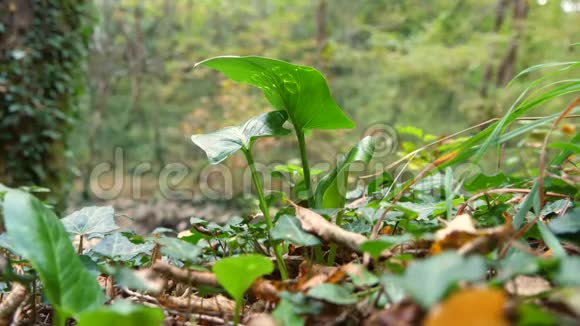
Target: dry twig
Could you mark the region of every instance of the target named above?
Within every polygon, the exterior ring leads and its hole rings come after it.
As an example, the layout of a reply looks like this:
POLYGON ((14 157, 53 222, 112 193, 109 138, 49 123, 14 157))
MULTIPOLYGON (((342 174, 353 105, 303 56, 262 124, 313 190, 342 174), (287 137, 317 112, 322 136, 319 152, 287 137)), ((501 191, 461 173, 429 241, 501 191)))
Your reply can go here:
POLYGON ((22 303, 26 299, 27 293, 27 288, 23 285, 19 283, 14 282, 12 285, 12 290, 0 304, 0 326, 10 325, 13 315, 17 309, 22 303))

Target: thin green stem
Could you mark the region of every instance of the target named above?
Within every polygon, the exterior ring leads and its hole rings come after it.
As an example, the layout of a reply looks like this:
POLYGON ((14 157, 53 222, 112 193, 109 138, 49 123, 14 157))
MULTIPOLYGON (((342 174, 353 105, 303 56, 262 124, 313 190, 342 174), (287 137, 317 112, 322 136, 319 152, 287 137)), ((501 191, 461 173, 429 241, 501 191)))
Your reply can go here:
MULTIPOLYGON (((336 243, 332 243, 330 246, 330 252, 329 250, 327 265, 331 266, 334 265, 336 255, 337 247, 336 243)), ((337 216, 336 223, 336 225, 340 227, 342 223, 343 217, 343 213, 341 212, 339 212, 337 216)))
POLYGON ((296 130, 296 134, 298 139, 301 158, 304 177, 307 193, 308 199, 307 197, 308 203, 310 208, 314 208, 315 205, 311 181, 311 177, 305 140, 304 132, 300 130, 296 130))
MULTIPOLYGON (((296 129, 296 134, 298 139, 304 176, 304 180, 306 187, 308 204, 310 209, 315 208, 314 194, 313 193, 312 187, 310 170, 306 146, 304 132, 301 130, 296 129)), ((322 264, 324 263, 323 251, 321 245, 315 245, 314 248, 315 258, 317 263, 322 264)))
POLYGON ((238 326, 239 324, 241 308, 242 303, 240 301, 242 300, 236 300, 236 303, 234 312, 234 316, 233 323, 234 321, 234 326, 238 326))
POLYGON ((270 217, 269 208, 266 201, 263 191, 262 183, 258 173, 255 167, 255 164, 250 150, 242 149, 242 151, 244 154, 251 172, 253 183, 258 197, 260 210, 261 210, 264 216, 267 226, 269 242, 273 245, 274 251, 275 253, 279 271, 282 279, 285 280, 288 278, 285 262, 283 258, 282 251, 281 243, 274 243, 272 240, 271 233, 273 226, 272 218, 270 217))

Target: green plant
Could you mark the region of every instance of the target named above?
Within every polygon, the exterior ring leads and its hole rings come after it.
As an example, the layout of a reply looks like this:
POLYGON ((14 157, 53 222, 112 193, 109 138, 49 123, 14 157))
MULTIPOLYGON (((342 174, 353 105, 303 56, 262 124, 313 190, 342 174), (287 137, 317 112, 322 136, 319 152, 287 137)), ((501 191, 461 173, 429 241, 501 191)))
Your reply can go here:
POLYGON ((259 255, 240 255, 240 256, 225 258, 217 262, 212 269, 215 274, 218 281, 233 298, 236 302, 236 306, 234 318, 234 324, 237 325, 239 323, 240 311, 244 294, 259 277, 272 273, 273 269, 273 263, 268 259, 259 255))
MULTIPOLYGON (((232 154, 241 149, 244 154, 252 175, 252 180, 258 196, 260 207, 266 221, 269 234, 274 226, 263 191, 262 183, 259 175, 256 170, 252 153, 252 144, 257 138, 264 137, 289 134, 288 130, 281 127, 287 118, 285 111, 274 111, 259 116, 249 120, 241 126, 226 128, 213 133, 200 135, 194 135, 191 137, 192 141, 206 152, 208 159, 212 164, 216 164, 222 161, 232 154)), ((283 279, 287 278, 286 268, 282 254, 282 248, 280 243, 273 243, 278 266, 283 279)))
MULTIPOLYGON (((192 216, 190 233, 173 238, 173 229, 159 228, 147 235, 139 235, 130 230, 119 230, 112 207, 87 207, 59 220, 50 208, 27 192, 35 188, 17 190, 0 186, 0 203, 7 232, 0 236, 0 247, 4 248, 6 267, 1 276, 0 292, 25 300, 27 289, 35 299, 40 290, 52 305, 55 324, 63 325, 70 316, 82 325, 107 323, 149 325, 161 324, 164 316, 159 309, 118 301, 123 297, 164 308, 169 318, 197 318, 225 323, 214 316, 232 316, 237 325, 250 301, 263 300, 266 306, 277 305, 271 316, 280 323, 295 325, 323 323, 341 317, 345 323, 360 323, 362 316, 377 324, 389 317, 412 324, 430 323, 450 308, 451 316, 474 322, 491 315, 496 324, 549 322, 563 324, 577 324, 577 317, 549 309, 538 296, 574 309, 580 283, 578 250, 580 227, 578 177, 580 173, 576 160, 580 136, 558 131, 558 124, 580 110, 580 98, 573 99, 559 114, 519 119, 520 109, 528 112, 545 102, 578 90, 578 82, 566 81, 566 90, 553 83, 536 91, 531 98, 522 97, 506 117, 486 122, 492 126, 460 141, 445 142, 464 132, 438 139, 421 147, 411 147, 401 151, 401 169, 395 175, 390 168, 365 177, 359 197, 348 204, 344 193, 351 164, 356 161, 370 162, 374 146, 372 138, 362 138, 315 187, 313 207, 305 208, 294 203, 277 205, 275 219, 270 216, 270 206, 252 155, 252 143, 260 137, 281 136, 290 133, 282 126, 290 116, 287 110, 272 111, 251 119, 242 125, 192 137, 193 142, 204 149, 211 163, 219 163, 237 151, 244 152, 265 220, 235 216, 222 225, 192 216), (460 173, 470 155, 501 145, 509 159, 499 155, 501 171, 476 170, 474 164, 467 165, 468 175, 460 173), (431 147, 432 151, 415 161, 418 174, 404 181, 400 177, 417 153, 431 147), (528 151, 539 157, 533 169, 523 168, 522 159, 509 151, 528 151), (532 289, 522 276, 530 276, 545 287, 529 298, 518 291, 532 289), (463 306, 457 295, 476 298, 481 307, 463 306), (320 257, 328 254, 327 267, 313 263, 311 246, 320 257), (79 242, 76 253, 69 236, 79 240, 101 238, 97 244, 79 242), (269 246, 273 246, 281 281, 275 273, 269 246), (542 144, 526 133, 541 130, 542 144), (504 306, 513 306, 518 315, 505 314, 504 306), (116 303, 109 307, 101 305, 106 300, 103 292, 116 303), (153 282, 150 273, 172 281, 153 282), (103 290, 98 286, 95 278, 107 279, 103 290), (289 257, 281 256, 286 243, 289 257), (284 259, 294 262, 286 267, 284 259), (225 292, 234 300, 220 295, 225 292)), ((305 168, 288 165, 275 170, 306 177, 305 168)), ((433 140, 412 127, 404 130, 426 142, 433 140)))
POLYGON ((5 192, 2 207, 8 238, 11 248, 29 262, 38 274, 45 288, 45 293, 49 301, 54 305, 56 313, 55 325, 64 325, 67 318, 98 307, 104 302, 104 296, 94 277, 87 272, 75 251, 63 226, 55 214, 36 198, 29 194, 19 190, 10 189, 0 185, 0 191, 5 192))
POLYGON ((197 64, 213 68, 220 71, 233 80, 250 84, 260 89, 273 107, 278 110, 282 110, 286 112, 294 128, 298 142, 308 200, 310 207, 315 207, 314 197, 305 139, 305 131, 315 129, 342 129, 353 128, 354 124, 342 111, 332 98, 325 79, 319 71, 310 67, 295 65, 282 61, 266 58, 253 56, 241 57, 229 56, 231 57, 219 57, 208 59, 197 64))

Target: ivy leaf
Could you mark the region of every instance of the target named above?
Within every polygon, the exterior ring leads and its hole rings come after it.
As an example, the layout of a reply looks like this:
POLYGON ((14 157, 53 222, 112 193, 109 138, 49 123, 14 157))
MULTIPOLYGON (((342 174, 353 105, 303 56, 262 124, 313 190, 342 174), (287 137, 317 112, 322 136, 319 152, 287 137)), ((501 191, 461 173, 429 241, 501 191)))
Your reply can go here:
POLYGON ((273 263, 267 258, 263 256, 255 254, 249 254, 225 258, 215 263, 212 269, 219 283, 234 299, 238 305, 241 304, 244 293, 248 290, 255 280, 264 275, 272 273, 274 269, 273 263))
POLYGON ((359 161, 368 164, 372 158, 374 151, 374 140, 370 135, 364 138, 343 157, 339 161, 337 165, 333 171, 321 179, 316 188, 315 193, 316 207, 323 208, 342 208, 346 202, 346 198, 349 168, 352 163, 359 161))
POLYGON ((315 236, 303 230, 298 219, 296 217, 289 215, 281 215, 278 219, 273 229, 272 230, 271 235, 273 240, 285 240, 290 242, 296 245, 307 246, 312 246, 321 244, 320 240, 315 236))
POLYGON ((56 215, 33 196, 20 190, 14 190, 0 186, 0 190, 6 191, 2 205, 5 224, 9 242, 13 249, 27 260, 38 274, 44 288, 44 293, 48 299, 60 312, 61 317, 70 316, 101 305, 104 301, 104 296, 95 278, 87 271, 73 247, 68 234, 56 215))
POLYGON ((61 220, 67 231, 72 234, 81 236, 99 234, 105 234, 113 231, 119 228, 114 219, 114 208, 110 206, 97 207, 99 206, 93 206, 91 207, 86 207, 72 213, 61 220))
POLYGON ((481 257, 477 256, 464 257, 455 252, 444 252, 438 255, 411 263, 406 270, 401 282, 401 286, 421 305, 426 308, 436 303, 445 293, 449 287, 458 281, 475 281, 484 277, 486 269, 484 261, 481 257))
POLYGON ((305 318, 301 316, 294 311, 294 304, 288 300, 285 299, 280 301, 275 310, 273 311, 272 316, 276 321, 282 325, 289 326, 303 326, 305 322, 304 320, 305 318))
POLYGON ((163 238, 156 239, 154 240, 162 246, 161 249, 162 254, 179 260, 185 261, 192 262, 201 254, 202 250, 201 248, 186 241, 176 238, 161 237, 163 238))
POLYGON ((253 141, 257 138, 262 137, 287 135, 290 131, 282 127, 287 118, 285 111, 273 111, 262 114, 247 121, 243 124, 238 126, 229 127, 207 134, 192 135, 191 140, 199 147, 206 152, 210 164, 218 164, 234 153, 243 148, 249 150, 253 141))
POLYGON ((310 67, 291 64, 283 61, 255 56, 223 56, 209 59, 196 64, 196 66, 203 65, 220 71, 232 80, 252 85, 259 88, 275 109, 280 110, 285 110, 288 114, 292 123, 298 132, 308 129, 344 129, 353 128, 354 124, 343 112, 333 99, 325 79, 321 73, 315 69, 310 67))
POLYGON ((140 254, 144 253, 148 253, 153 249, 153 245, 149 243, 141 244, 134 244, 131 242, 123 235, 119 232, 115 232, 105 238, 92 248, 92 251, 104 256, 114 259, 119 259, 123 261, 128 261, 140 254))
POLYGON ((125 300, 116 300, 113 305, 101 307, 98 309, 88 311, 80 315, 78 322, 78 326, 98 326, 102 325, 115 326, 158 326, 163 324, 164 318, 164 313, 159 307, 148 307, 141 305, 133 304, 125 300))
POLYGON ((352 293, 352 291, 343 286, 337 285, 335 284, 323 283, 309 290, 308 295, 309 297, 321 300, 340 305, 354 304, 359 300, 352 293))

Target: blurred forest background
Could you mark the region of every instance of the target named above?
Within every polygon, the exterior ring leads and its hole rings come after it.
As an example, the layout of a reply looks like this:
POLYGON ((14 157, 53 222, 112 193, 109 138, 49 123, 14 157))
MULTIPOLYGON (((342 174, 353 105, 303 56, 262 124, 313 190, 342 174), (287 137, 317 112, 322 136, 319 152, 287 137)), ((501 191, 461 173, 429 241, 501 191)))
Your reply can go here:
MULTIPOLYGON (((569 61, 578 57, 580 49, 574 45, 580 34, 580 3, 572 0, 385 0, 315 0, 96 0, 83 13, 92 23, 92 35, 88 44, 86 88, 79 100, 74 128, 67 138, 66 156, 70 162, 67 167, 75 177, 72 199, 76 202, 96 199, 89 186, 89 175, 100 162, 114 161, 115 148, 123 148, 124 170, 128 176, 140 163, 149 162, 152 168, 144 176, 145 190, 138 199, 159 197, 157 177, 165 164, 180 163, 189 168, 189 176, 179 187, 196 188, 197 173, 207 164, 204 154, 192 145, 189 136, 236 124, 263 111, 269 105, 254 88, 229 82, 223 76, 208 69, 192 69, 192 64, 209 57, 228 54, 265 56, 316 67, 327 77, 333 96, 347 114, 357 122, 358 128, 333 135, 318 131, 307 139, 312 161, 335 161, 335 153, 345 151, 362 137, 368 127, 381 123, 400 126, 412 125, 434 135, 447 135, 504 113, 521 91, 542 72, 536 72, 519 79, 506 90, 506 85, 517 73, 530 66, 551 61, 569 61)), ((298 158, 289 138, 257 142, 257 160, 284 162, 298 158)), ((566 102, 555 100, 536 114, 541 115, 561 110, 566 102)), ((244 165, 242 157, 225 162, 235 170, 244 165)), ((134 196, 127 185, 122 196, 134 196)))

